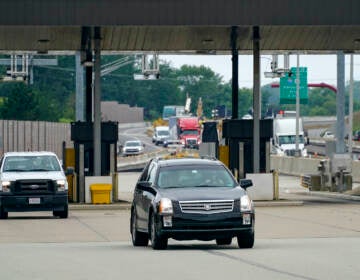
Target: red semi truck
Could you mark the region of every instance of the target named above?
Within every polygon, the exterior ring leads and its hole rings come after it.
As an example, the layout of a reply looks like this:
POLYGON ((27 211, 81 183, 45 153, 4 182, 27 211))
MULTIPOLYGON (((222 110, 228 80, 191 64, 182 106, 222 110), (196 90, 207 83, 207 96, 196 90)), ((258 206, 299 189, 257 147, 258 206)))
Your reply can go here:
POLYGON ((180 117, 178 118, 177 119, 177 131, 178 137, 181 141, 185 148, 191 148, 198 149, 201 140, 200 139, 200 128, 199 121, 197 117, 180 117))

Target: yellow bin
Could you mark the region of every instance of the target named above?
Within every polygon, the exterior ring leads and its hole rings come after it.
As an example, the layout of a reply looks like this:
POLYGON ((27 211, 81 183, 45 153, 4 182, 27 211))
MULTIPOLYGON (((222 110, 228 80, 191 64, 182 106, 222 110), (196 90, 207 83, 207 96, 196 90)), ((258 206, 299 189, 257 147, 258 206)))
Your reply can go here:
POLYGON ((90 187, 92 203, 95 204, 110 204, 110 196, 112 189, 112 185, 110 184, 91 184, 90 187))

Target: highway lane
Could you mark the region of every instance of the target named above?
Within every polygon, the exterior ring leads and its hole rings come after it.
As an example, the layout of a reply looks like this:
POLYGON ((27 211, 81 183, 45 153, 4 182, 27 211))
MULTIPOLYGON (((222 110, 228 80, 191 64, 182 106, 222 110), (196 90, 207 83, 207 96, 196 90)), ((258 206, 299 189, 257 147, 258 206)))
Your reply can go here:
POLYGON ((163 149, 161 146, 157 146, 152 143, 151 137, 147 134, 147 130, 149 129, 144 123, 142 126, 138 127, 133 127, 119 128, 119 143, 122 144, 126 141, 131 140, 138 140, 142 141, 145 145, 145 150, 144 148, 145 153, 149 153, 162 150, 163 149))
POLYGON ((55 279, 112 279, 119 278, 136 280, 154 278, 181 280, 186 279, 202 279, 217 280, 222 278, 263 279, 357 279, 360 272, 358 261, 360 254, 360 209, 358 203, 309 203, 302 206, 261 207, 256 208, 256 237, 254 249, 239 250, 234 239, 230 246, 216 246, 214 241, 205 242, 199 241, 181 241, 170 240, 168 250, 164 251, 155 251, 148 247, 132 247, 129 231, 130 211, 120 210, 72 210, 68 220, 56 219, 46 213, 10 213, 8 220, 0 220, 0 261, 2 265, 1 279, 55 279))

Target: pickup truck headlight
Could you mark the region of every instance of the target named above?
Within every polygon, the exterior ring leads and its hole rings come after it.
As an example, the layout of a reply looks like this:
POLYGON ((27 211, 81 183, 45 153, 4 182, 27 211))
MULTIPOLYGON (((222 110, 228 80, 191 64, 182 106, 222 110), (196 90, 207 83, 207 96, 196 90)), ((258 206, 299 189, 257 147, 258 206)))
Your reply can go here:
POLYGON ((62 180, 56 180, 57 190, 58 191, 64 191, 68 190, 68 185, 66 180, 64 179, 60 179, 62 180))
POLYGON ((243 195, 240 200, 240 207, 241 211, 251 211, 252 209, 252 202, 248 195, 243 195))
POLYGON ((10 188, 11 182, 9 181, 2 181, 0 185, 0 191, 5 192, 10 192, 10 188))

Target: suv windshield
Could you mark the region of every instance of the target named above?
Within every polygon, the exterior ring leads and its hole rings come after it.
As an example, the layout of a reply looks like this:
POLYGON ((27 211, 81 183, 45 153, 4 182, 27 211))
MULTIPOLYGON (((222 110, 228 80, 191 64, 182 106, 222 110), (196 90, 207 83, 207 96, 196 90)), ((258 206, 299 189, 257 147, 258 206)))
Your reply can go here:
POLYGON ((229 173, 224 167, 220 165, 212 166, 207 165, 203 165, 185 166, 182 165, 178 166, 165 166, 160 168, 158 177, 157 184, 160 188, 172 188, 177 187, 181 188, 186 187, 233 187, 237 185, 233 178, 229 173))
POLYGON ((3 168, 3 172, 23 172, 46 171, 61 171, 61 168, 55 156, 47 155, 43 155, 39 156, 10 156, 6 157, 4 163, 3 168))

